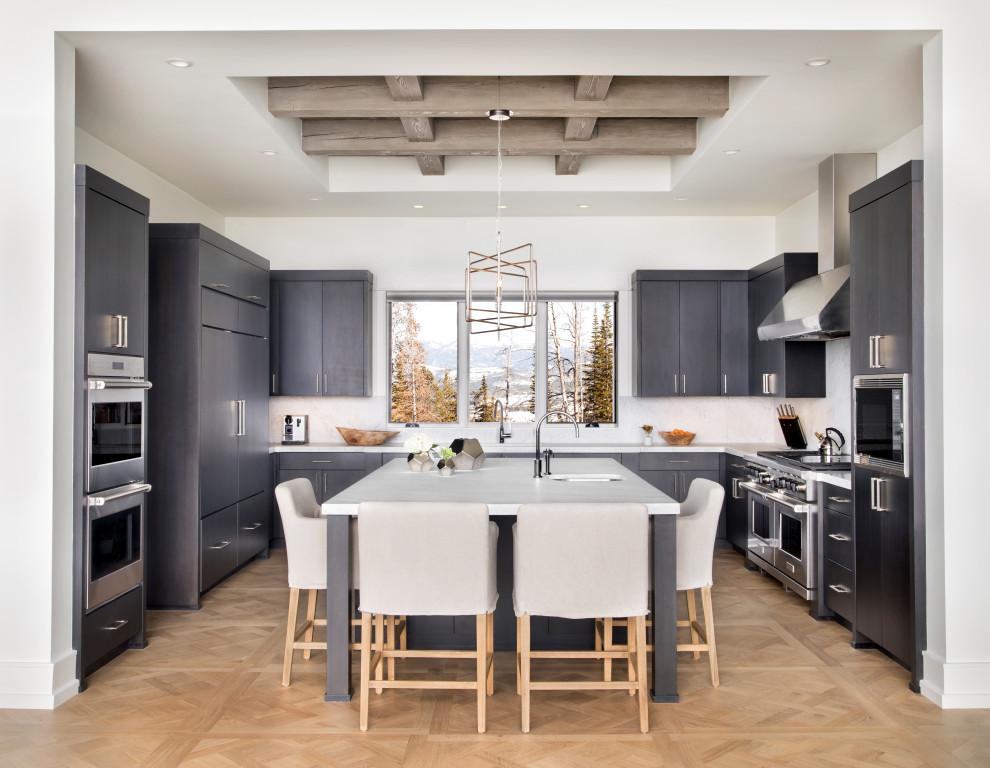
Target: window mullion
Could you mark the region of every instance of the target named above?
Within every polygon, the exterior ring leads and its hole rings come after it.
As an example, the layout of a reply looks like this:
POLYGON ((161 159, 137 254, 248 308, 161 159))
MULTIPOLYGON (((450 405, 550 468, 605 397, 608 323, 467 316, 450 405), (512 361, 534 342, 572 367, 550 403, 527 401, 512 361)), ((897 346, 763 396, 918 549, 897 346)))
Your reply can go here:
POLYGON ((547 411, 548 379, 548 326, 547 313, 548 303, 540 300, 537 305, 535 343, 535 395, 534 420, 538 421, 547 411))
POLYGON ((469 331, 466 319, 466 301, 462 300, 458 302, 457 319, 457 424, 462 426, 469 424, 470 391, 470 354, 469 331))

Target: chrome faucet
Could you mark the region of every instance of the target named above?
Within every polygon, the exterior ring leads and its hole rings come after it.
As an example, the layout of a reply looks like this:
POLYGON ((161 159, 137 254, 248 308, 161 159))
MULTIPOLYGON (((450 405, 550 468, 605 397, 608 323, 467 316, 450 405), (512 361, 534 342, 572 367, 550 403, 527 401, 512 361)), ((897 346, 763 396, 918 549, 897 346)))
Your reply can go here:
POLYGON ((499 419, 499 442, 504 444, 504 438, 511 437, 511 433, 505 430, 504 413, 505 409, 500 399, 496 399, 494 409, 495 413, 495 417, 499 419))
MULTIPOLYGON (((541 438, 541 427, 551 415, 560 415, 565 417, 571 421, 574 425, 576 437, 580 438, 579 424, 573 416, 566 412, 558 410, 554 410, 546 413, 539 421, 536 428, 536 438, 534 468, 534 478, 539 478, 543 476, 543 464, 540 450, 541 438)), ((549 464, 549 459, 550 451, 548 449, 546 474, 550 475, 549 464)))

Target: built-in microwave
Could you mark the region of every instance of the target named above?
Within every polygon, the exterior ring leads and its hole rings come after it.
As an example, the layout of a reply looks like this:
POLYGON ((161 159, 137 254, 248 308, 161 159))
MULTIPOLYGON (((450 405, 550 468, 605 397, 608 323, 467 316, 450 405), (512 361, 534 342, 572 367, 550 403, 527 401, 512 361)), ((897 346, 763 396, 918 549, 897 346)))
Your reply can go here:
POLYGON ((909 408, 909 374, 872 374, 854 376, 853 381, 853 463, 904 477, 908 476, 909 438, 908 412, 909 408))
POLYGON ((145 380, 144 358, 90 353, 87 363, 87 415, 85 457, 85 490, 90 493, 137 482, 144 482, 145 477, 146 423, 146 394, 151 384, 145 380))

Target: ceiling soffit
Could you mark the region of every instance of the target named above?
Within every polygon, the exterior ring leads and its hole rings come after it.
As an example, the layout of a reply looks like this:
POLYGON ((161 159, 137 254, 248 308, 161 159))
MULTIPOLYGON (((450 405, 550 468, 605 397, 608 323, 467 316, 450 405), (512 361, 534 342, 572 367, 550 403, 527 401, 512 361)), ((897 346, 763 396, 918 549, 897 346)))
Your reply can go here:
POLYGON ((384 76, 380 77, 273 77, 268 79, 268 110, 275 116, 302 119, 302 150, 310 155, 351 156, 415 156, 423 175, 443 175, 445 156, 496 155, 497 125, 486 116, 489 109, 511 109, 514 118, 502 126, 502 154, 509 156, 554 156, 557 175, 577 175, 583 157, 590 155, 691 155, 697 147, 697 118, 724 116, 729 107, 729 77, 566 76, 544 77, 450 77, 384 76))

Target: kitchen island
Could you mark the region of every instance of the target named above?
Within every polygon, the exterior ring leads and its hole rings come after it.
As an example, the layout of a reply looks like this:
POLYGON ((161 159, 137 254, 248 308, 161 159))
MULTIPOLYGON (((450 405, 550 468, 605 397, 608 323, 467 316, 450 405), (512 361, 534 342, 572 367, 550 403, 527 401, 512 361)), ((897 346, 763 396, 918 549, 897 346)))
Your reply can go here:
MULTIPOLYGON (((349 701, 353 690, 348 645, 350 629, 349 586, 349 518, 357 515, 361 501, 409 501, 486 502, 493 517, 514 516, 522 503, 643 503, 651 515, 652 544, 654 651, 652 693, 654 702, 678 702, 676 685, 675 518, 680 505, 613 459, 554 458, 550 477, 533 478, 533 458, 488 459, 479 470, 457 471, 450 477, 441 477, 437 471, 411 472, 403 459, 395 459, 322 504, 322 512, 328 517, 327 664, 327 701, 349 701), (582 475, 571 480, 553 479, 566 475, 582 475), (613 476, 621 479, 594 479, 588 476, 613 476)), ((511 593, 501 589, 500 601, 511 601, 511 593)))

